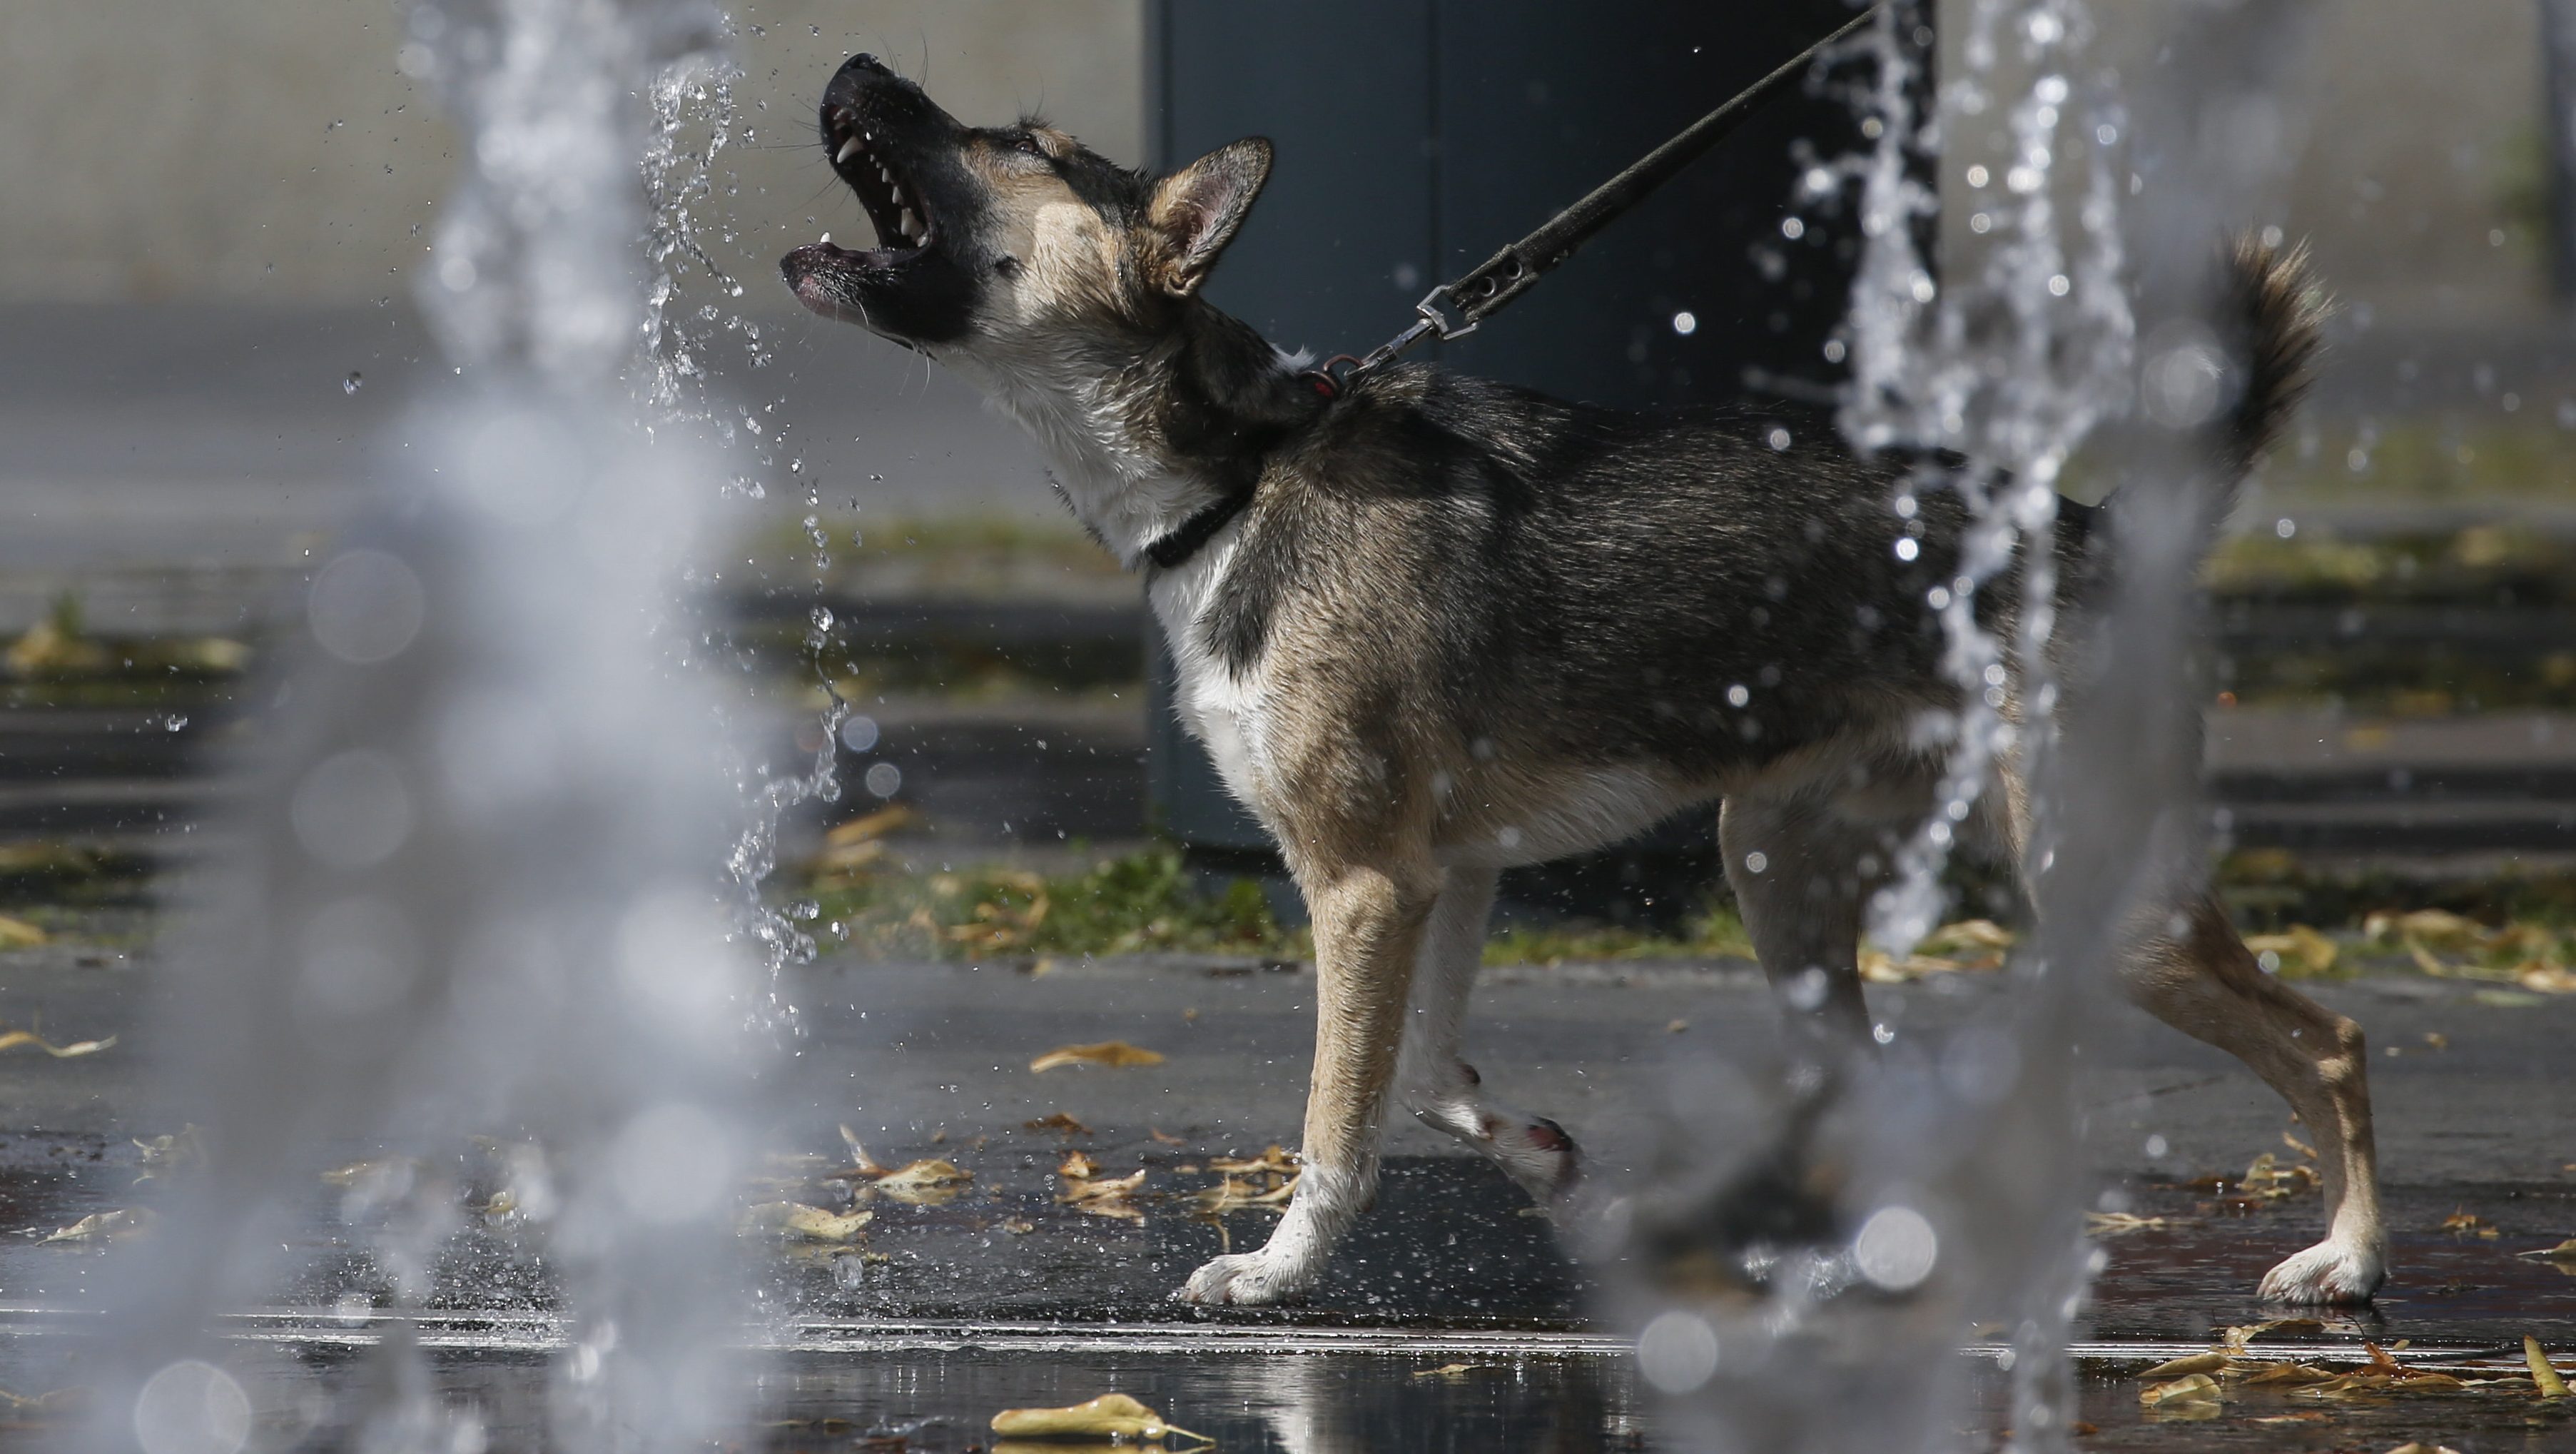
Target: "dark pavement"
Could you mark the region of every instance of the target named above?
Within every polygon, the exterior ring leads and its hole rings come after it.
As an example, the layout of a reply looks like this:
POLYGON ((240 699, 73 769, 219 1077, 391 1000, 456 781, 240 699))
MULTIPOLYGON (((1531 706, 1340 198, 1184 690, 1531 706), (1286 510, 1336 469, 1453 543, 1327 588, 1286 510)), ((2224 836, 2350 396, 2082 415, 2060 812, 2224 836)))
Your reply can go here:
MULTIPOLYGON (((875 1200, 862 1255, 761 1253, 763 1416, 892 1426, 932 1413, 966 1424, 914 1430, 912 1449, 965 1449, 980 1408, 1076 1400, 1113 1385, 1219 1422, 1231 1448, 1307 1451, 1431 1448, 1616 1449, 1649 1421, 1616 1348, 1586 1323, 1585 1279, 1500 1178, 1418 1126, 1397 1126, 1383 1198, 1311 1304, 1285 1312, 1200 1314, 1165 1299, 1198 1259, 1267 1234, 1269 1212, 1201 1216, 1186 1194, 1215 1184, 1207 1158, 1294 1142, 1310 1037, 1311 975, 1300 968, 1176 957, 987 967, 828 960, 790 974, 802 1030, 775 1076, 770 1150, 839 1158, 842 1123, 884 1164, 941 1155, 976 1176, 954 1199, 875 1200), (1109 1174, 1149 1173, 1131 1212, 1094 1215, 1056 1202, 1058 1158, 1082 1148, 1109 1174), (1029 1060, 1056 1045, 1110 1038, 1163 1053, 1158 1066, 1030 1072, 1029 1060), (1061 1112, 1087 1132, 1028 1127, 1061 1112)), ((2392 972, 2313 987, 2368 1028, 2396 1273, 2377 1306, 2300 1337, 2321 1357, 2411 1339, 2408 1358, 2458 1359, 2516 1347, 2525 1332, 2576 1353, 2576 1268, 2515 1255, 2576 1237, 2576 1123, 2565 1086, 2576 1061, 2576 996, 2540 997, 2392 972), (2444 1230, 2464 1212, 2496 1234, 2444 1230)), ((2315 1194, 2247 1212, 2189 1182, 2282 1149, 2279 1103, 2228 1059, 2119 1008, 2087 1053, 2085 1111, 2103 1184, 2168 1225, 2112 1238, 2087 1322, 2087 1412, 2109 1448, 2308 1447, 2249 1442, 2298 1407, 2259 1400, 2193 1433, 2141 1421, 2121 1371, 2270 1313, 2250 1296, 2260 1269, 2315 1236, 2315 1194)), ((113 947, 137 923, 93 919, 99 939, 0 954, 0 1016, 60 1040, 118 1035, 114 1049, 72 1060, 0 1055, 0 1222, 0 1389, 37 1390, 74 1376, 81 1301, 100 1254, 30 1236, 156 1197, 131 1138, 174 1132, 186 1118, 143 1075, 158 1058, 149 951, 113 947)), ((1698 1056, 1760 1057, 1775 1015, 1749 966, 1640 964, 1497 969, 1479 992, 1468 1051, 1498 1094, 1561 1118, 1614 1185, 1652 1153, 1668 1066, 1698 1056)), ((554 1305, 529 1231, 502 1225, 468 1231, 441 1265, 434 1337, 442 1383, 533 1408, 554 1305)), ((385 1284, 318 1181, 293 1272, 247 1353, 279 1398, 328 1379, 384 1330, 370 1310, 385 1284)), ((1870 990, 1899 1047, 1990 1006, 2000 980, 1966 973, 1870 990)), ((2498 1397, 2337 1415, 2374 1430, 2487 1428, 2541 1440, 2475 1446, 2540 1450, 2576 1432, 2564 1417, 2531 1428, 2498 1397)))

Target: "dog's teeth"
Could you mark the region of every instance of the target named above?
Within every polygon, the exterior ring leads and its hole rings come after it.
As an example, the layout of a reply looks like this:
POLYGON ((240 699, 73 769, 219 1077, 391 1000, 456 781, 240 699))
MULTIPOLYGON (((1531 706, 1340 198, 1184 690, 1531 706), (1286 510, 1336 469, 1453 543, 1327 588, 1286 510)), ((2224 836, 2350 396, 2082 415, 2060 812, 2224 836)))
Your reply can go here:
POLYGON ((862 150, 862 143, 855 135, 846 140, 835 155, 835 164, 846 163, 855 154, 862 150))
POLYGON ((820 235, 820 243, 827 246, 831 245, 831 235, 827 230, 820 235))
POLYGON ((889 180, 890 195, 893 203, 899 207, 904 204, 904 198, 899 185, 889 180))
POLYGON ((922 239, 922 228, 912 209, 906 208, 901 215, 900 228, 908 240, 918 244, 922 239))

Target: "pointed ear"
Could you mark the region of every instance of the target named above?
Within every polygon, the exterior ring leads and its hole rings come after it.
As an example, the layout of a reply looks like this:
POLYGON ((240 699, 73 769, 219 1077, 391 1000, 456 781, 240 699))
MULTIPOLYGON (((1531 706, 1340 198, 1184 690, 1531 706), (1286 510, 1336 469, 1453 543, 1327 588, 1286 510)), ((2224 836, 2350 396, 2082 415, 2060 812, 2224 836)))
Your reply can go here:
POLYGON ((1160 282, 1168 292, 1185 297, 1195 292, 1241 224, 1267 178, 1273 158, 1273 145, 1264 137, 1235 141, 1210 153, 1158 183, 1147 206, 1147 222, 1166 236, 1171 245, 1171 259, 1160 282))

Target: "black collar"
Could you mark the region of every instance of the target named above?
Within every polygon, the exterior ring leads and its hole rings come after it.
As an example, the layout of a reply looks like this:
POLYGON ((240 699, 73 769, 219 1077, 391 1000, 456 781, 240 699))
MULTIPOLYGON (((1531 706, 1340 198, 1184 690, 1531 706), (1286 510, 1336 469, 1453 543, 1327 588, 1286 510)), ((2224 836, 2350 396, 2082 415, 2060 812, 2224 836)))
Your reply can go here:
POLYGON ((1147 544, 1144 551, 1146 558, 1159 569, 1172 570, 1187 562, 1219 531, 1252 503, 1254 488, 1248 486, 1225 495, 1188 517, 1172 530, 1147 544))

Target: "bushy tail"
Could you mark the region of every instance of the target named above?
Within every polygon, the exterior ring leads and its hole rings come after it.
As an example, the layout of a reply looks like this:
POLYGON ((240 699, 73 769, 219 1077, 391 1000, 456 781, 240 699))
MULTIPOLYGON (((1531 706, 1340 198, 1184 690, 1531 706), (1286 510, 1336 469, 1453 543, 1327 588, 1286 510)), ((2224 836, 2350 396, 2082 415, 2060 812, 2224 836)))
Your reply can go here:
POLYGON ((2242 233, 2226 249, 2222 287, 2214 321, 2237 334, 2228 339, 2244 372, 2242 386, 2227 420, 2221 445, 2228 499, 2219 503, 2223 515, 2244 475, 2277 439, 2311 382, 2311 366, 2320 346, 2321 325, 2331 309, 2327 296, 2314 278, 2305 243, 2285 249, 2242 233))

